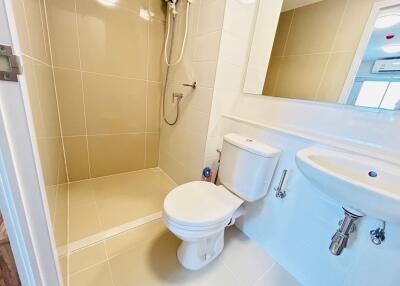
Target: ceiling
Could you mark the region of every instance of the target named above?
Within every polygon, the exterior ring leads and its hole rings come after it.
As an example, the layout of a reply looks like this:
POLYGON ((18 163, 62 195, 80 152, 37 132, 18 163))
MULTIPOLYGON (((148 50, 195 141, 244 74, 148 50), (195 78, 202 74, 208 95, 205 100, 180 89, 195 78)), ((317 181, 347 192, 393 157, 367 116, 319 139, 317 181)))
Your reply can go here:
POLYGON ((324 1, 322 0, 284 0, 283 3, 282 12, 305 6, 309 5, 314 3, 324 1))
MULTIPOLYGON (((393 45, 400 45, 400 23, 395 25, 387 28, 383 28, 379 29, 375 28, 372 34, 366 51, 364 55, 364 61, 386 58, 391 57, 400 57, 400 52, 392 53, 388 53, 383 50, 383 47, 393 45), (395 36, 391 39, 387 39, 389 35, 395 36)), ((397 6, 390 9, 381 12, 380 16, 390 14, 400 14, 400 6, 397 6)))

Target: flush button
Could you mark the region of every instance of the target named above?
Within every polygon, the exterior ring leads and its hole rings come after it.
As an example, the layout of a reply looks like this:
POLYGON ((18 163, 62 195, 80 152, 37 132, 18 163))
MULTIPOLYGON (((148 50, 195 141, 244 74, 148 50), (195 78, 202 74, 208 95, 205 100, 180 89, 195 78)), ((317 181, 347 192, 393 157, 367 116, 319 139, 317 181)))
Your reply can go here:
POLYGON ((373 171, 371 171, 368 173, 369 177, 374 178, 378 176, 377 172, 373 171))

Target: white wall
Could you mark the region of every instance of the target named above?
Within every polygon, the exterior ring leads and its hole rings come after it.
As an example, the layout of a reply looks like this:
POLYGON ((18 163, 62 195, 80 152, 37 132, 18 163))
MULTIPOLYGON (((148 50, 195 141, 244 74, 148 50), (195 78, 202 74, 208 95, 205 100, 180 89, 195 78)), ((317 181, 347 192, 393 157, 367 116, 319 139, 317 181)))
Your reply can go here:
POLYGON ((242 43, 249 43, 255 12, 255 4, 246 4, 238 0, 227 0, 221 39, 221 43, 206 149, 206 163, 210 164, 216 157, 214 150, 221 146, 223 134, 234 132, 253 137, 282 150, 282 156, 272 186, 276 186, 283 169, 289 169, 288 194, 284 200, 276 199, 272 191, 260 202, 246 205, 247 213, 237 224, 248 235, 257 241, 281 264, 303 284, 308 286, 353 285, 384 285, 392 286, 400 284, 397 266, 400 253, 400 227, 392 224, 387 224, 386 241, 379 247, 373 245, 369 239, 369 230, 376 227, 376 221, 370 218, 365 218, 361 220, 356 237, 339 257, 332 256, 328 249, 331 237, 337 229, 337 222, 344 216, 340 204, 323 195, 301 175, 295 164, 294 158, 297 150, 316 144, 326 144, 372 156, 392 161, 400 160, 398 148, 400 141, 399 129, 400 125, 400 116, 394 113, 379 112, 351 107, 248 95, 242 93, 243 79, 249 47, 242 43), (239 120, 223 118, 224 113, 239 120))
POLYGON ((317 143, 313 141, 227 119, 222 119, 222 134, 234 132, 257 139, 274 147, 282 149, 282 155, 269 194, 261 201, 246 204, 246 215, 237 223, 240 229, 263 246, 269 254, 273 257, 302 284, 308 286, 331 286, 335 285, 348 286, 372 286, 379 285, 392 286, 399 285, 400 279, 398 273, 398 257, 400 257, 400 227, 392 224, 387 225, 385 242, 380 246, 374 246, 369 239, 369 231, 378 225, 376 220, 369 218, 361 219, 357 232, 349 245, 340 256, 336 257, 331 254, 328 249, 332 236, 338 227, 337 222, 344 217, 340 204, 325 196, 302 175, 295 165, 295 153, 299 150, 317 143), (273 189, 277 185, 283 169, 289 169, 289 174, 287 184, 287 196, 282 200, 276 198, 273 189))
POLYGON ((221 35, 221 40, 215 81, 208 133, 205 157, 205 165, 211 165, 212 161, 216 159, 218 155, 215 150, 219 147, 220 124, 220 120, 223 114, 228 113, 234 108, 237 100, 241 94, 244 78, 246 71, 247 61, 250 48, 250 43, 253 36, 249 33, 252 29, 257 8, 257 1, 246 3, 244 1, 228 0, 226 3, 224 20, 221 35))

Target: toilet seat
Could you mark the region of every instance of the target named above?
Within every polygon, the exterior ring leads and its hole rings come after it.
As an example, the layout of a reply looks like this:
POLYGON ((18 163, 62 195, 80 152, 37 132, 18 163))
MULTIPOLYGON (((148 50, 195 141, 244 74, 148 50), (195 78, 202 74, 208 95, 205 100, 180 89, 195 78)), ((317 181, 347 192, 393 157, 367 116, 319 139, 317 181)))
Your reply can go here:
POLYGON ((202 181, 194 181, 179 186, 172 190, 166 197, 164 201, 164 218, 170 225, 185 231, 209 231, 218 230, 225 227, 229 222, 232 215, 235 211, 244 201, 232 193, 222 186, 217 186, 211 183, 202 181))

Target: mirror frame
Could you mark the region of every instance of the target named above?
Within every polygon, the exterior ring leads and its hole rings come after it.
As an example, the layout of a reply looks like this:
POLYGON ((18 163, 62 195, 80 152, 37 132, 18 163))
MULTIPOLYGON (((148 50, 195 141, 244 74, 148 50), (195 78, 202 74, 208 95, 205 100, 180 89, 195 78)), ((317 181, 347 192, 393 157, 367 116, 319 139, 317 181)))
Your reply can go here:
POLYGON ((259 94, 259 90, 263 89, 264 84, 270 59, 281 12, 284 0, 258 0, 257 12, 254 23, 252 38, 248 59, 246 71, 244 79, 243 92, 250 94, 259 94))
MULTIPOLYGON (((262 95, 258 90, 262 90, 267 72, 277 28, 282 5, 284 0, 258 0, 258 8, 253 27, 253 34, 248 56, 248 61, 245 74, 242 92, 247 95, 254 95, 258 96, 262 95), (262 16, 266 14, 261 15, 260 10, 272 4, 276 5, 269 12, 270 17, 268 22, 270 27, 269 32, 273 31, 264 41, 257 40, 257 34, 261 33, 261 29, 258 23, 262 16), (256 83, 256 87, 252 86, 253 81, 251 78, 259 79, 263 76, 262 86, 260 89, 261 81, 256 83), (263 56, 261 70, 260 57, 255 56, 252 52, 257 52, 263 56), (279 13, 276 12, 279 5, 279 13), (258 61, 258 65, 253 63, 258 61)), ((374 112, 393 112, 392 110, 388 110, 376 108, 365 107, 346 104, 365 52, 368 46, 370 38, 374 29, 375 22, 381 10, 385 8, 389 8, 393 6, 400 5, 400 0, 383 0, 375 3, 372 8, 368 19, 366 23, 359 43, 340 95, 338 102, 334 103, 323 102, 300 99, 284 98, 265 96, 271 100, 282 100, 302 102, 313 104, 340 106, 362 110, 366 110, 374 112)))

